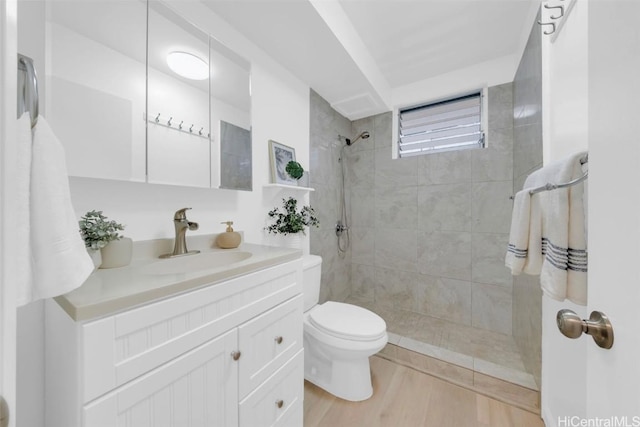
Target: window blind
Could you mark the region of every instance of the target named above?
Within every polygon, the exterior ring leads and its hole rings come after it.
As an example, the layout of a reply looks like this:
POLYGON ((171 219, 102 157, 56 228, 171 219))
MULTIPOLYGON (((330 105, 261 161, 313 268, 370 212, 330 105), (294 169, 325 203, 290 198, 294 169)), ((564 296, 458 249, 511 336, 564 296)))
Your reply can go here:
POLYGON ((399 140, 398 145, 399 157, 406 157, 415 155, 480 147, 484 147, 484 135, 481 123, 482 103, 481 92, 435 103, 399 110, 399 140))

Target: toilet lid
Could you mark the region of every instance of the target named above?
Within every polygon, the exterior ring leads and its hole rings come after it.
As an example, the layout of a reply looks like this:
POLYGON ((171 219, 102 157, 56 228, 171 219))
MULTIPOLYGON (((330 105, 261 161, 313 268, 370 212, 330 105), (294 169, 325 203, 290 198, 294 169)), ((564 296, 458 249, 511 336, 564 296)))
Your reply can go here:
POLYGON ((309 316, 311 324, 329 334, 342 338, 356 340, 371 340, 379 338, 386 332, 386 323, 380 316, 364 308, 349 304, 337 302, 326 302, 312 310, 309 316))

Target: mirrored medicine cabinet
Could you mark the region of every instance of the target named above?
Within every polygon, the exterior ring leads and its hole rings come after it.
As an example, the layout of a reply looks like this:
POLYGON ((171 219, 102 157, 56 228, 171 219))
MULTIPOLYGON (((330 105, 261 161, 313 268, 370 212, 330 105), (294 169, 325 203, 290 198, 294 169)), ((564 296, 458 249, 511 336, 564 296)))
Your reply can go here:
POLYGON ((46 3, 46 47, 45 116, 66 150, 69 175, 74 176, 209 188, 252 190, 250 63, 186 20, 168 6, 158 1, 59 1, 46 3))

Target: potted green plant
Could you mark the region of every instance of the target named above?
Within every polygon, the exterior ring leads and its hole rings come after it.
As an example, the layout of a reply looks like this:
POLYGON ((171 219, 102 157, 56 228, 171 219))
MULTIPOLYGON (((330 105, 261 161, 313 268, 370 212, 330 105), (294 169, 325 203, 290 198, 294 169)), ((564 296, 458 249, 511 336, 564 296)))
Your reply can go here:
POLYGON ((283 244, 290 246, 299 247, 300 243, 300 233, 306 236, 305 229, 312 226, 319 227, 319 221, 313 208, 309 206, 303 206, 299 211, 297 205, 298 201, 294 198, 290 197, 287 199, 283 199, 283 204, 281 208, 277 207, 268 212, 268 217, 275 221, 264 229, 270 234, 289 236, 291 235, 297 237, 297 239, 290 239, 283 244))
POLYGON ((297 162, 292 160, 288 162, 285 168, 285 171, 293 178, 297 180, 301 178, 304 174, 304 170, 302 166, 297 162))
POLYGON ((287 163, 285 170, 287 174, 298 181, 298 185, 308 186, 308 172, 306 175, 304 169, 301 164, 297 162, 292 160, 287 163), (306 177, 304 180, 300 178, 306 177))
POLYGON ((80 232, 86 247, 93 260, 95 265, 100 268, 111 268, 124 266, 129 264, 132 256, 132 240, 121 235, 119 231, 125 230, 123 225, 113 220, 110 220, 100 211, 93 210, 86 213, 79 222, 80 232))

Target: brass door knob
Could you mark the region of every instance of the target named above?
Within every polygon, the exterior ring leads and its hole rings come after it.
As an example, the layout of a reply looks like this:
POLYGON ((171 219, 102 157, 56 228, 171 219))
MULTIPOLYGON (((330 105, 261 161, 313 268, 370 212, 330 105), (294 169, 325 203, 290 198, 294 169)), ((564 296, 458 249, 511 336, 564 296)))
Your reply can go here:
POLYGON ((563 335, 573 339, 580 337, 584 333, 591 335, 598 346, 602 348, 609 349, 612 347, 614 339, 613 328, 611 323, 606 315, 598 311, 593 311, 588 320, 581 319, 574 311, 567 309, 558 311, 556 319, 558 328, 563 335))
POLYGON ((231 356, 235 362, 236 361, 240 359, 239 358, 241 357, 241 352, 239 351, 233 351, 231 354, 231 356))
POLYGON ((281 344, 283 342, 283 338, 282 336, 278 336, 274 338, 274 339, 277 344, 281 344))
POLYGON ((284 404, 284 401, 280 399, 275 402, 275 403, 278 408, 282 408, 284 404))

